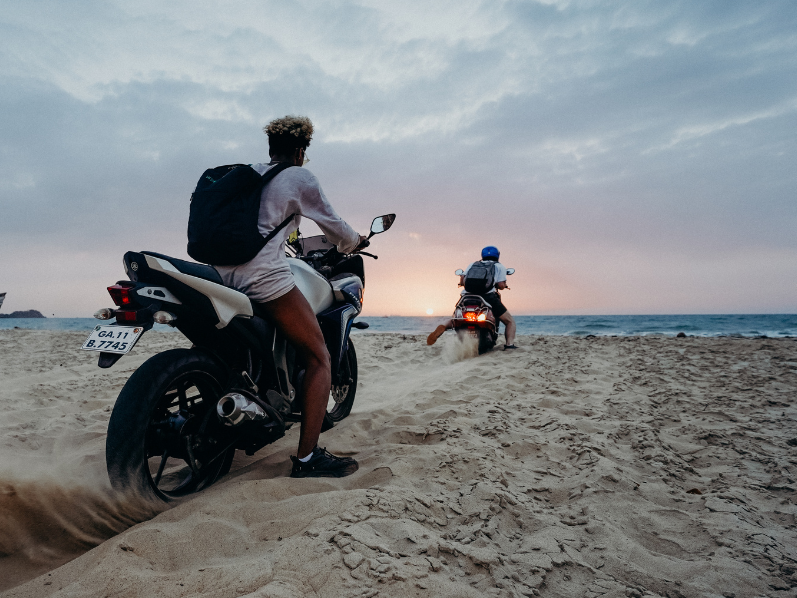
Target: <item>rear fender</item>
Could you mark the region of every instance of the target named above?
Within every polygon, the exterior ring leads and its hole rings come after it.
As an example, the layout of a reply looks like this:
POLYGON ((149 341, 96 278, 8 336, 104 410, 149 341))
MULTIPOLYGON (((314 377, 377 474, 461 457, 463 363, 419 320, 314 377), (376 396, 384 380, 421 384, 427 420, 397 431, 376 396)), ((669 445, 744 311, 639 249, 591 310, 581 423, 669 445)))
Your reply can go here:
POLYGON ((495 323, 489 320, 482 322, 474 322, 459 318, 452 318, 452 327, 454 330, 467 329, 485 329, 495 334, 497 330, 495 323))
POLYGON ((131 281, 148 283, 171 291, 173 297, 182 303, 170 306, 172 310, 189 311, 220 329, 225 328, 235 317, 251 317, 253 312, 249 300, 244 294, 217 283, 180 272, 168 261, 159 257, 139 252, 127 252, 124 257, 125 270, 131 281))

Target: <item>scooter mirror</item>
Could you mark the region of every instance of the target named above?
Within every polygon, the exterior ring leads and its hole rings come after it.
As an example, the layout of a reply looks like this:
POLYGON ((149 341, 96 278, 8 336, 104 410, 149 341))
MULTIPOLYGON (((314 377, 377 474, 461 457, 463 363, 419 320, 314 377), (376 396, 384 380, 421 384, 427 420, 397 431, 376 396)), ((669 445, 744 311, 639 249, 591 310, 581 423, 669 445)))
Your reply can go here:
POLYGON ((396 215, 394 214, 389 214, 374 218, 372 223, 371 230, 372 235, 381 233, 387 231, 392 225, 395 219, 396 215))
POLYGON ((507 270, 506 274, 509 275, 513 274, 515 271, 515 269, 513 268, 507 268, 507 270))
POLYGON ((461 276, 465 274, 465 272, 461 269, 457 269, 455 272, 456 275, 461 276))

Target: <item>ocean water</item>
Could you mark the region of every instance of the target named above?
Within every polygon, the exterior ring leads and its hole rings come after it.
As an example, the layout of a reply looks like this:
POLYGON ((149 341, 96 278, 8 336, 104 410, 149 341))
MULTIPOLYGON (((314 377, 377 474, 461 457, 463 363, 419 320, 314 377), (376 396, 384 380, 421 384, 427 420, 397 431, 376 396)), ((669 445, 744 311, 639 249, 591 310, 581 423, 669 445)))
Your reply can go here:
MULTIPOLYGON (((675 335, 680 332, 693 336, 786 337, 797 336, 797 314, 758 314, 745 315, 734 314, 730 315, 632 315, 592 316, 515 316, 519 333, 524 335, 597 336, 616 336, 675 335)), ((430 332, 439 324, 445 321, 447 317, 363 317, 358 319, 369 324, 370 328, 363 332, 387 332, 413 334, 424 334, 430 332)), ((42 319, 0 319, 0 329, 17 328, 40 330, 64 330, 89 331, 100 321, 90 318, 46 318, 42 319)), ((156 325, 154 331, 173 333, 174 329, 164 325, 156 325)))
MULTIPOLYGON (((595 336, 635 336, 658 335, 673 336, 681 332, 691 336, 788 337, 797 336, 797 314, 755 314, 747 315, 731 314, 727 315, 622 315, 600 316, 515 316, 518 334, 524 335, 595 336)), ((448 317, 363 317, 362 320, 370 324, 369 332, 398 332, 415 334, 432 331, 437 325, 444 322, 448 317)))

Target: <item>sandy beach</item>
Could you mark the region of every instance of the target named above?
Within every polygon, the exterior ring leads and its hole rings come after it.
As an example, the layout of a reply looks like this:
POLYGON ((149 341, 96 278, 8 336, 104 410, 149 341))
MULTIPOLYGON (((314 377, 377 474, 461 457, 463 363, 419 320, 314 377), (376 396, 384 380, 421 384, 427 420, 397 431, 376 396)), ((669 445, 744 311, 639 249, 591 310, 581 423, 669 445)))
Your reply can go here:
POLYGON ((150 334, 111 370, 99 370, 95 356, 78 350, 85 333, 0 330, 0 589, 3 597, 84 596, 249 598, 414 596, 721 597, 796 596, 797 588, 797 339, 519 337, 519 350, 475 356, 447 333, 435 347, 426 347, 423 336, 365 334, 354 337, 362 373, 353 415, 322 436, 321 447, 358 458, 360 471, 344 479, 289 479, 289 455, 295 451, 299 427, 250 458, 238 458, 230 475, 206 491, 163 512, 111 495, 104 470, 104 433, 115 398, 130 373, 153 353, 188 343, 180 334, 150 334))

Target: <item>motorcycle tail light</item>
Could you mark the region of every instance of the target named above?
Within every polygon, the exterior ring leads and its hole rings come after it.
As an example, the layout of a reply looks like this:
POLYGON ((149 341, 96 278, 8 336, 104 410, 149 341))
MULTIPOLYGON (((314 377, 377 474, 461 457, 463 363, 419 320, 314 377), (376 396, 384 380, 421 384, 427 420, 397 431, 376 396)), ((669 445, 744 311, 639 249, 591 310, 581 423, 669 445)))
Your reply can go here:
POLYGON ((117 322, 136 322, 137 316, 137 312, 134 310, 118 310, 116 313, 117 322))
POLYGON ((466 312, 463 314, 465 320, 471 322, 476 322, 478 318, 478 315, 474 312, 466 312))
POLYGON ((132 293, 134 285, 131 283, 125 283, 123 282, 107 287, 107 289, 115 305, 121 307, 131 305, 133 301, 132 293))
POLYGON ((152 315, 149 309, 134 310, 116 310, 116 317, 117 323, 143 323, 147 320, 152 320, 152 315))
POLYGON ((477 316, 477 321, 481 322, 486 321, 486 313, 482 313, 477 316))

